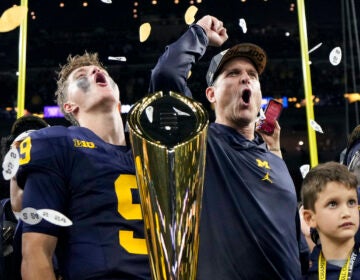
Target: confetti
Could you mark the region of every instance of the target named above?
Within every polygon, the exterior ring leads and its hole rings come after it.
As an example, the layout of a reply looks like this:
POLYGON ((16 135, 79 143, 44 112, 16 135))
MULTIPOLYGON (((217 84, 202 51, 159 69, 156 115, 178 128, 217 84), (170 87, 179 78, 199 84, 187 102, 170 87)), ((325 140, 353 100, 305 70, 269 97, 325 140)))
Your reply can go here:
POLYGON ((12 30, 18 27, 23 21, 26 17, 28 11, 27 7, 14 5, 13 7, 6 10, 5 11, 2 15, 0 19, 0 32, 7 32, 12 30))
POLYGON ((107 4, 111 4, 113 2, 110 0, 102 0, 100 1, 107 4))
POLYGON ((187 76, 187 80, 188 79, 191 77, 192 73, 192 71, 190 69, 187 76))
POLYGON ((118 57, 110 56, 108 56, 108 60, 113 60, 117 61, 126 62, 127 61, 126 57, 122 56, 118 57))
POLYGON ((185 13, 184 17, 186 24, 191 25, 195 20, 195 16, 198 10, 199 9, 195 6, 193 5, 189 7, 185 13))
POLYGON ((5 157, 3 161, 2 167, 3 169, 2 173, 5 180, 9 180, 16 175, 17 172, 19 168, 19 154, 16 148, 14 147, 12 147, 8 152, 5 157))
POLYGON ((266 118, 264 111, 261 107, 260 109, 260 113, 259 111, 260 117, 259 115, 259 120, 265 120, 266 118))
POLYGON ((340 47, 336 47, 330 52, 329 57, 330 63, 335 66, 338 66, 336 65, 340 64, 342 57, 342 52, 340 47))
POLYGON ((241 18, 239 20, 239 25, 242 29, 243 33, 246 33, 247 31, 247 27, 245 19, 241 18))
POLYGON ((309 164, 305 164, 300 167, 300 171, 302 175, 302 178, 306 178, 305 177, 309 171, 310 170, 310 166, 309 164))
POLYGON ((145 42, 148 38, 150 35, 151 31, 151 27, 150 23, 144 23, 140 26, 139 30, 139 34, 140 42, 145 42))
POLYGON ((28 224, 33 225, 40 223, 42 219, 37 212, 37 210, 33 208, 29 207, 25 208, 20 212, 19 219, 28 224))
POLYGON ((322 43, 317 44, 315 47, 314 47, 308 51, 308 55, 309 54, 314 51, 320 47, 321 47, 322 43))
POLYGON ((312 120, 310 120, 310 126, 316 131, 320 133, 324 133, 321 127, 316 121, 312 120))
POLYGON ((73 224, 71 220, 61 213, 55 210, 49 209, 40 209, 36 211, 42 218, 51 223, 56 225, 65 227, 70 226, 73 224))

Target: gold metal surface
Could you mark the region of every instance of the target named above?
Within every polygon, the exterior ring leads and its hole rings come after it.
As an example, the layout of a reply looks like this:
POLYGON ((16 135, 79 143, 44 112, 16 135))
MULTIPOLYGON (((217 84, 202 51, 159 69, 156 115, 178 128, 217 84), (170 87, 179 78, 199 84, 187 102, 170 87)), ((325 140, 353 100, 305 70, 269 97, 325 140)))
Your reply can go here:
POLYGON ((161 91, 143 99, 134 106, 129 115, 128 120, 132 148, 136 164, 137 183, 139 188, 142 210, 144 219, 146 236, 153 280, 168 279, 188 280, 196 278, 197 263, 199 240, 199 226, 205 163, 206 139, 208 124, 208 116, 206 111, 199 103, 179 94, 171 92, 167 95, 186 105, 196 115, 193 132, 179 138, 179 143, 164 144, 151 136, 141 124, 141 114, 155 101, 164 97, 161 91))

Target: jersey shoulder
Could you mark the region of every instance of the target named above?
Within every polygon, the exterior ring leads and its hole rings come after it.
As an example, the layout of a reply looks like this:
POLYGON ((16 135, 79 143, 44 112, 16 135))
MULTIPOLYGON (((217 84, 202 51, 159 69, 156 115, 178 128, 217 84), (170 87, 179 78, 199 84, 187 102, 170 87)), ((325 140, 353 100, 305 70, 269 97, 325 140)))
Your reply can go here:
POLYGON ((75 137, 80 138, 81 130, 77 129, 76 130, 61 126, 53 126, 31 132, 29 136, 23 140, 18 149, 19 153, 19 169, 17 173, 17 177, 20 187, 28 172, 52 172, 57 173, 61 170, 64 170, 68 164, 66 156, 70 154, 74 146, 72 139, 75 137))

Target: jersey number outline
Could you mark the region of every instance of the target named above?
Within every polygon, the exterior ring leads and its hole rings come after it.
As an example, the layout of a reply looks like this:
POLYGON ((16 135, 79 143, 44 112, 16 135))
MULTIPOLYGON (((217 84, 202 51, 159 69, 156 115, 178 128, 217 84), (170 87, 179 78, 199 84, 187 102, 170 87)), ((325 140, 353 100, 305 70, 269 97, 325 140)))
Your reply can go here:
POLYGON ((19 148, 19 153, 20 155, 19 164, 22 165, 30 162, 31 157, 30 156, 30 152, 32 144, 31 143, 31 138, 29 137, 27 137, 20 143, 19 148))

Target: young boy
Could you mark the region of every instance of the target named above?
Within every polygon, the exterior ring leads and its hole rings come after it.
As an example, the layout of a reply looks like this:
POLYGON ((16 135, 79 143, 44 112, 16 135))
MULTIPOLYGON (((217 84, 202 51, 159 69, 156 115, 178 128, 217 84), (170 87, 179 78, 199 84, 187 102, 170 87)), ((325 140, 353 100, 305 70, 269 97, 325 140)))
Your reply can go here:
POLYGON ((304 205, 304 209, 303 213, 305 222, 312 228, 318 232, 319 240, 313 250, 310 257, 312 263, 308 273, 308 279, 360 279, 360 267, 359 244, 355 243, 355 235, 359 226, 359 212, 358 207, 357 180, 355 175, 349 172, 345 165, 334 162, 328 162, 317 166, 309 171, 302 184, 301 197, 304 205))

